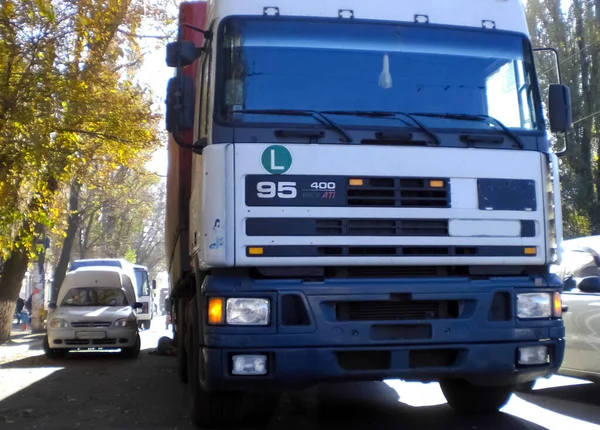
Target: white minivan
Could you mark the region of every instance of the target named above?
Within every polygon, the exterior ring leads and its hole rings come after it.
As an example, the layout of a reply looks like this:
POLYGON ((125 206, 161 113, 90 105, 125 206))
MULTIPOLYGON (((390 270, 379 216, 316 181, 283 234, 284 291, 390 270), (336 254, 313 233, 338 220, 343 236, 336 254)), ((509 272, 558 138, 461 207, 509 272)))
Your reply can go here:
POLYGON ((135 311, 142 306, 136 299, 134 287, 129 277, 118 267, 96 267, 82 267, 67 273, 59 291, 56 303, 50 303, 47 327, 47 333, 44 339, 44 351, 49 358, 60 358, 70 350, 83 349, 121 349, 121 353, 128 358, 136 358, 140 351, 140 339, 135 311))
MULTIPOLYGON (((151 287, 148 280, 148 271, 145 266, 135 265, 122 258, 99 258, 97 259, 83 259, 73 261, 70 266, 71 271, 76 270, 82 267, 117 267, 123 270, 124 273, 130 277, 135 289, 136 301, 142 303, 142 307, 136 310, 136 315, 138 322, 138 328, 149 329, 152 318, 152 296, 151 287)), ((156 284, 153 281, 153 286, 156 284)))

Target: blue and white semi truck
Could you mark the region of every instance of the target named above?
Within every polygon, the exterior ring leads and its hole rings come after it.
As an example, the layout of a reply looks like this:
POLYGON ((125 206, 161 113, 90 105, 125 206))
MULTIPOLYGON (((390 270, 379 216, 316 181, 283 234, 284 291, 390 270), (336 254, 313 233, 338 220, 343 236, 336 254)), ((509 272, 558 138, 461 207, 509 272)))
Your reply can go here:
POLYGON ((548 271, 550 266, 560 261, 561 223, 558 159, 550 144, 551 133, 565 133, 572 123, 569 88, 555 83, 541 95, 523 7, 520 0, 273 0, 213 0, 181 3, 178 40, 167 47, 167 64, 177 70, 167 89, 167 128, 170 133, 166 234, 174 328, 179 350, 179 377, 189 385, 193 419, 200 426, 210 427, 250 420, 268 420, 281 390, 339 381, 375 381, 393 378, 418 381, 439 381, 450 406, 460 413, 494 412, 503 406, 516 386, 553 374, 562 364, 564 345, 560 280, 548 271))

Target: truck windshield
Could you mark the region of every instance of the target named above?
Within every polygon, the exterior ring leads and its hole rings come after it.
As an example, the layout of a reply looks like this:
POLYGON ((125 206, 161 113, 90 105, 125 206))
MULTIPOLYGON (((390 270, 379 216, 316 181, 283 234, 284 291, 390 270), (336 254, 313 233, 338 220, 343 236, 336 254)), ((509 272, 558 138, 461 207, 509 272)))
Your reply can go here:
POLYGON ((137 286, 137 294, 139 297, 150 296, 150 288, 148 276, 148 272, 144 270, 140 269, 135 269, 136 282, 137 286))
MULTIPOLYGON (((399 111, 409 113, 442 113, 492 116, 509 128, 525 130, 543 130, 539 97, 533 74, 533 65, 529 43, 523 35, 479 29, 440 27, 418 24, 363 23, 353 20, 300 20, 237 17, 228 19, 223 23, 219 38, 220 58, 217 75, 221 81, 217 95, 217 111, 221 121, 232 122, 288 124, 316 124, 310 116, 285 116, 256 112, 262 109, 279 109, 325 111, 399 111)), ((354 127, 375 125, 410 127, 415 126, 383 116, 346 115, 338 112, 334 118, 338 124, 354 127)), ((462 121, 437 115, 421 119, 430 127, 449 128, 490 128, 489 122, 462 121)))

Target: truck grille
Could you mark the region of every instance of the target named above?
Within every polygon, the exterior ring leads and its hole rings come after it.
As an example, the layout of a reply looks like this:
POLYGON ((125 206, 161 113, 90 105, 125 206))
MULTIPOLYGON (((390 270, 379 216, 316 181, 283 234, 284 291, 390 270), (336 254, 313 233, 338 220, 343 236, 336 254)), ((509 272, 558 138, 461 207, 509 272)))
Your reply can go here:
POLYGON ((350 186, 347 191, 347 206, 374 207, 432 207, 443 208, 450 207, 450 199, 449 180, 436 178, 391 178, 378 177, 374 178, 363 178, 363 186, 350 186))
POLYGON ((434 301, 416 300, 414 301, 361 301, 339 302, 335 303, 336 315, 337 321, 381 321, 404 320, 426 320, 446 318, 458 318, 460 306, 458 300, 446 300, 434 301))
POLYGON ((95 339, 91 340, 79 339, 70 339, 64 341, 65 345, 72 346, 83 346, 106 345, 117 345, 117 339, 107 338, 109 339, 95 339))
POLYGON ((71 322, 71 326, 75 328, 96 328, 109 327, 111 326, 111 322, 106 322, 86 321, 81 321, 77 322, 71 322))
POLYGON ((337 235, 360 236, 448 236, 448 220, 420 220, 398 219, 316 219, 316 231, 317 235, 337 235))
POLYGON ((246 235, 251 236, 363 236, 411 236, 448 237, 448 219, 362 219, 340 218, 247 218, 246 223, 246 235))

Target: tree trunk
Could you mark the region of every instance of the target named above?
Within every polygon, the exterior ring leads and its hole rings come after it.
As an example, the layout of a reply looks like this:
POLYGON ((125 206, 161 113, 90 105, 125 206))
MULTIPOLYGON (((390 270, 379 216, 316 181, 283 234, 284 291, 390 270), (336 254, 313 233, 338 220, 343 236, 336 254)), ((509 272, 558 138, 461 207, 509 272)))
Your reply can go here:
POLYGON ((55 269, 54 278, 52 286, 52 291, 51 302, 55 301, 58 295, 58 291, 64 280, 70 259, 72 250, 79 224, 79 197, 80 185, 74 180, 71 186, 70 192, 68 225, 60 256, 59 261, 55 269))
POLYGON ((10 339, 10 335, 16 302, 29 261, 28 253, 22 249, 15 249, 5 262, 0 280, 0 345, 10 339))
MULTIPOLYGON (((580 180, 577 199, 578 206, 583 209, 586 214, 588 219, 593 221, 595 200, 594 185, 594 178, 592 170, 592 140, 593 120, 591 117, 581 122, 582 136, 580 142, 581 157, 578 168, 580 180)), ((585 18, 583 6, 580 0, 575 0, 573 3, 575 18, 575 30, 579 52, 581 84, 581 89, 583 104, 581 112, 585 118, 591 115, 593 107, 593 102, 591 90, 591 61, 589 54, 586 50, 586 43, 584 20, 585 18)))

